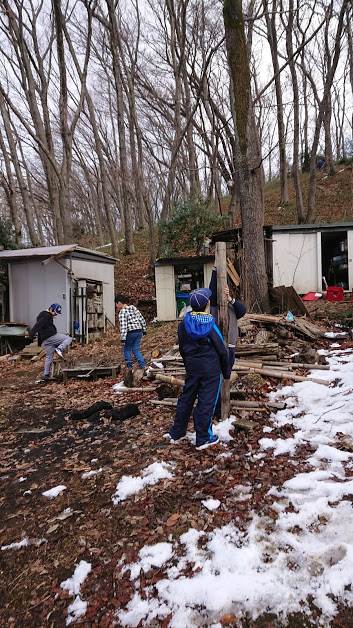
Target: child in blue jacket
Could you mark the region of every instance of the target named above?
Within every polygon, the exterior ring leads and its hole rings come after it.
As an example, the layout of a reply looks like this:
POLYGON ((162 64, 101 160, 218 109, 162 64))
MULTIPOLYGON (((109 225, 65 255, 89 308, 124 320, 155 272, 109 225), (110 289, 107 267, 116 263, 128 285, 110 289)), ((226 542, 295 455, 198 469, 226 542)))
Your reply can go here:
POLYGON ((187 313, 178 328, 179 349, 185 366, 186 374, 185 384, 178 401, 174 423, 168 435, 173 443, 185 438, 187 427, 196 399, 197 403, 193 413, 196 436, 196 449, 201 450, 218 443, 220 438, 212 432, 212 420, 222 385, 222 379, 229 379, 230 373, 228 350, 224 343, 222 335, 216 324, 212 315, 206 312, 212 292, 207 288, 202 288, 192 292, 190 298, 190 304, 192 311, 187 313))
MULTIPOLYGON (((228 308, 228 344, 230 367, 233 367, 235 360, 236 343, 238 336, 238 326, 237 321, 243 317, 246 313, 246 307, 239 299, 231 298, 229 294, 229 288, 227 288, 228 308)), ((218 321, 217 284, 217 271, 216 267, 213 267, 209 288, 211 292, 210 301, 210 310, 217 323, 218 321)))

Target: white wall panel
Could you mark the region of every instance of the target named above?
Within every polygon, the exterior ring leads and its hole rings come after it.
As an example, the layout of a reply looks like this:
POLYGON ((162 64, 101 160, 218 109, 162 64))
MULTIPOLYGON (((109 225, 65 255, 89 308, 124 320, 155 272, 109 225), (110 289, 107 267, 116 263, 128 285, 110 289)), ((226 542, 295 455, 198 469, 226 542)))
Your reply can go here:
POLYGON ((176 319, 176 307, 175 284, 174 266, 156 266, 155 269, 156 296, 157 304, 157 319, 160 321, 170 321, 176 319))
POLYGON ((321 275, 321 269, 318 264, 317 233, 273 233, 273 272, 274 286, 293 286, 298 293, 321 290, 318 279, 321 275))

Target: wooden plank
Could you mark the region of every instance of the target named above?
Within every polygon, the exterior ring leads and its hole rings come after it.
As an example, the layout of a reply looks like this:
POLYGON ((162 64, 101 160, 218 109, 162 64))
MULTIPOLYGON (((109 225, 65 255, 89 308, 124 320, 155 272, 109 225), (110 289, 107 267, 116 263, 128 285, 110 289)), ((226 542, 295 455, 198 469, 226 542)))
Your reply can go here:
MULTIPOLYGON (((225 290, 227 286, 227 267, 226 242, 216 242, 215 259, 215 263, 217 270, 217 301, 219 310, 218 319, 219 327, 225 342, 228 346, 228 300, 225 294, 225 290)), ((221 418, 225 419, 229 417, 230 403, 230 384, 229 380, 224 380, 221 393, 221 418)))
POLYGON ((232 281, 237 288, 240 284, 240 278, 233 264, 229 258, 227 258, 227 272, 232 281))
POLYGON ((280 312, 285 312, 290 311, 297 316, 299 315, 310 316, 303 302, 293 287, 294 286, 278 286, 276 287, 270 288, 270 294, 271 298, 278 306, 280 312))
POLYGON ((249 368, 245 370, 243 366, 239 371, 252 373, 251 372, 270 377, 281 379, 287 379, 292 380, 297 382, 310 381, 327 386, 331 385, 329 381, 323 380, 309 376, 309 377, 300 376, 292 373, 288 371, 284 372, 280 371, 280 370, 260 368, 249 368))

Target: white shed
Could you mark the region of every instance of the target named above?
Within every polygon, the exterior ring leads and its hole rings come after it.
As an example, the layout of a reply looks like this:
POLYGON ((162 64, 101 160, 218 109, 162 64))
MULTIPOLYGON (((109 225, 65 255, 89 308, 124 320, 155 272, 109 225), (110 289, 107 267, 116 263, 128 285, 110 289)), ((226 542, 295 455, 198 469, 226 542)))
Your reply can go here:
MULTIPOLYGON (((281 225, 265 226, 264 235, 267 271, 270 284, 274 286, 293 286, 300 295, 313 291, 322 292, 325 288, 325 282, 329 285, 341 286, 347 291, 353 291, 353 223, 349 222, 342 223, 290 225, 281 225)), ((213 242, 220 241, 232 242, 237 252, 241 249, 241 229, 232 229, 213 234, 213 242)))
POLYGON ((212 268, 214 264, 214 256, 189 257, 163 258, 156 259, 155 267, 155 278, 157 310, 157 319, 160 321, 168 321, 175 320, 184 304, 188 304, 189 293, 193 290, 200 287, 208 287, 211 278, 212 268))
POLYGON ((325 289, 325 281, 330 285, 340 286, 347 290, 353 291, 353 222, 342 223, 302 225, 272 226, 273 286, 284 285, 293 286, 300 295, 310 291, 316 291, 320 292, 325 289))
POLYGON ((0 251, 0 262, 7 262, 9 283, 9 315, 12 322, 25 323, 32 327, 39 312, 47 308, 52 303, 60 303, 62 307, 62 315, 58 317, 55 322, 58 332, 74 335, 82 342, 87 342, 104 331, 108 321, 115 325, 114 278, 115 259, 102 253, 81 247, 76 244, 65 245, 16 250, 0 251))

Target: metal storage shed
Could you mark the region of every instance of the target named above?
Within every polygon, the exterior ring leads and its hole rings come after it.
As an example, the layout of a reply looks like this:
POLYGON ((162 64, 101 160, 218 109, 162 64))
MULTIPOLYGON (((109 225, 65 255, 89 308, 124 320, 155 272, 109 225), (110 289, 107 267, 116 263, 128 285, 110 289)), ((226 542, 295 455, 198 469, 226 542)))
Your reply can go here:
POLYGON ((9 290, 9 313, 11 321, 33 325, 39 312, 55 302, 62 304, 62 315, 56 318, 56 326, 59 333, 69 333, 77 337, 80 341, 85 342, 95 337, 105 330, 107 321, 114 325, 115 319, 114 288, 114 269, 116 260, 112 257, 99 252, 81 247, 76 244, 16 250, 0 251, 0 262, 6 262, 8 266, 9 290))
MULTIPOLYGON (((300 295, 312 291, 320 292, 325 289, 325 279, 328 285, 338 285, 349 291, 353 291, 353 222, 342 222, 344 223, 276 225, 264 227, 264 234, 267 270, 270 283, 275 287, 283 285, 293 286, 300 295)), ((237 228, 213 234, 213 242, 220 241, 233 242, 237 250, 241 245, 241 229, 237 228)))

